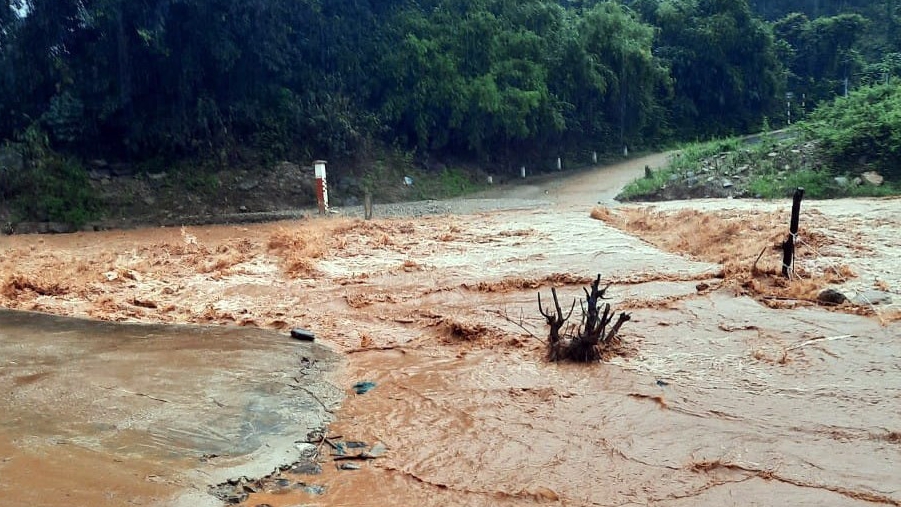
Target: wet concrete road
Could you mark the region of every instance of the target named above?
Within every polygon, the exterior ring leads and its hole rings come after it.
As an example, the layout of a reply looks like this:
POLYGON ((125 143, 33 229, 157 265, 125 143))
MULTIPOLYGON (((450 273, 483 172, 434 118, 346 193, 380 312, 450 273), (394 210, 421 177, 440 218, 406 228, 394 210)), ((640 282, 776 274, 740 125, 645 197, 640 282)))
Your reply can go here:
POLYGON ((325 347, 294 341, 284 335, 253 329, 111 324, 0 310, 0 499, 0 506, 23 506, 222 505, 207 493, 207 487, 233 477, 266 475, 278 465, 298 460, 294 443, 325 423, 344 394, 327 380, 338 358, 325 347))

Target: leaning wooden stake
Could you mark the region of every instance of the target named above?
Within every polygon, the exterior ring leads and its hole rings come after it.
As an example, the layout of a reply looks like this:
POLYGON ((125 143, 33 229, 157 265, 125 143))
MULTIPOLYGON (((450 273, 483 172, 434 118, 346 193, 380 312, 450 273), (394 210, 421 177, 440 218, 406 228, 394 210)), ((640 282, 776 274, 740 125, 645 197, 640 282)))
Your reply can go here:
POLYGON ((799 187, 794 192, 789 236, 783 244, 783 256, 782 275, 785 277, 790 277, 794 258, 795 246, 795 238, 799 230, 800 206, 804 193, 804 189, 799 187))

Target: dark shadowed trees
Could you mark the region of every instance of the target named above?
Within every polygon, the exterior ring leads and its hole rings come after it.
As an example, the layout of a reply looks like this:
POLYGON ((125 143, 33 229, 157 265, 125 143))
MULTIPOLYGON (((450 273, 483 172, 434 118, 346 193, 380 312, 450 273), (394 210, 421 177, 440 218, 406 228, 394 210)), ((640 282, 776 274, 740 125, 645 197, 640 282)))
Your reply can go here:
POLYGON ((682 133, 706 136, 742 132, 758 127, 763 117, 774 112, 782 90, 781 65, 777 57, 773 38, 768 26, 753 16, 745 0, 668 0, 661 2, 655 13, 655 23, 660 30, 657 52, 671 70, 674 93, 671 105, 674 126, 682 133))

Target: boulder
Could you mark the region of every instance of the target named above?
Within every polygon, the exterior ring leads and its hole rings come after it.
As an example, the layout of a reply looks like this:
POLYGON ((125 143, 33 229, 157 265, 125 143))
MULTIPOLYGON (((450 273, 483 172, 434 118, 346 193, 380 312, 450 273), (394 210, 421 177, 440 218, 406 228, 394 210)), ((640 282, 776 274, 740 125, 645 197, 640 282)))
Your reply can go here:
POLYGON ((861 178, 868 183, 875 186, 880 186, 884 182, 884 178, 879 174, 873 171, 869 171, 861 174, 861 178))
POLYGON ((292 338, 302 341, 315 341, 315 334, 308 330, 300 328, 291 329, 290 334, 292 338))
POLYGON ((817 294, 817 300, 822 303, 829 304, 841 304, 847 301, 847 297, 840 292, 834 289, 826 289, 817 294))

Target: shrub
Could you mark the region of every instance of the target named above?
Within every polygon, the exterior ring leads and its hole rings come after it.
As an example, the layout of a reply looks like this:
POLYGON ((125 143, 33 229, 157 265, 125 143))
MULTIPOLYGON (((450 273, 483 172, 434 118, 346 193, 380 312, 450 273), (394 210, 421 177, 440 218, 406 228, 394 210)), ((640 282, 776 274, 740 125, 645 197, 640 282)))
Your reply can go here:
POLYGON ((90 185, 87 173, 78 161, 53 155, 35 164, 30 164, 14 178, 13 185, 17 196, 13 202, 14 210, 24 219, 43 221, 63 222, 78 227, 98 217, 101 209, 100 202, 90 185))
POLYGON ((22 162, 17 171, 7 175, 9 187, 7 194, 12 197, 13 208, 21 220, 29 220, 62 222, 78 227, 99 216, 101 209, 100 201, 91 186, 87 172, 76 159, 63 157, 49 150, 47 136, 33 124, 23 135, 21 148, 22 162))
POLYGON ((803 126, 809 137, 820 140, 821 147, 834 169, 860 171, 861 165, 881 171, 887 179, 901 180, 901 83, 891 83, 883 85, 862 88, 849 95, 817 109, 803 126))

